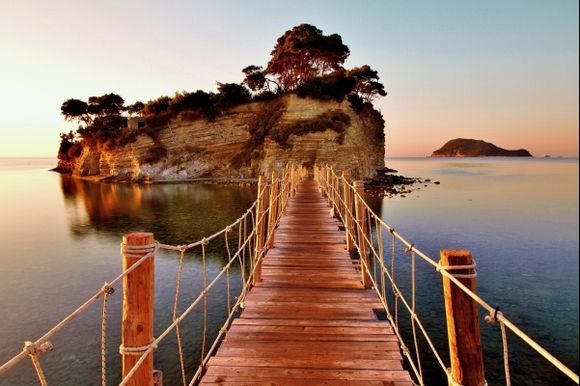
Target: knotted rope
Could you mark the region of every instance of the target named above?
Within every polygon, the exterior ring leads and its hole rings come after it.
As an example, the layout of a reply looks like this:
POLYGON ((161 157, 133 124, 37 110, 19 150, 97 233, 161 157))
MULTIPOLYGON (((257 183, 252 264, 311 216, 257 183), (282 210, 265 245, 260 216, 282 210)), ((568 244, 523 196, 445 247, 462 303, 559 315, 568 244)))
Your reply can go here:
POLYGON ((40 344, 35 343, 30 341, 25 341, 24 349, 27 353, 31 360, 38 378, 39 382, 41 386, 48 386, 44 372, 42 368, 38 357, 40 353, 48 352, 53 350, 54 346, 50 342, 46 341, 40 344))

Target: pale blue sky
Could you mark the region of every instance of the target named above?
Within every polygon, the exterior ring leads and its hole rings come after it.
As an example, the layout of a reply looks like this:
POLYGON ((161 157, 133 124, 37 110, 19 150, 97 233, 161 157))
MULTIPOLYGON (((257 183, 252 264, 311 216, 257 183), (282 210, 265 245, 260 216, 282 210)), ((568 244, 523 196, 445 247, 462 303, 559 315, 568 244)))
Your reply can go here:
POLYGON ((278 36, 299 23, 313 23, 326 34, 339 33, 352 52, 346 67, 368 64, 377 69, 390 95, 376 102, 387 122, 387 156, 426 155, 449 139, 457 137, 484 139, 506 148, 526 147, 535 155, 578 155, 578 2, 571 0, 549 1, 298 1, 286 2, 258 1, 63 1, 0 1, 0 45, 3 51, 0 66, 0 156, 55 156, 58 145, 58 132, 71 129, 58 114, 61 103, 71 97, 81 98, 111 92, 119 93, 127 102, 144 101, 180 90, 215 90, 215 81, 238 82, 242 80, 241 68, 249 64, 265 65, 278 36))

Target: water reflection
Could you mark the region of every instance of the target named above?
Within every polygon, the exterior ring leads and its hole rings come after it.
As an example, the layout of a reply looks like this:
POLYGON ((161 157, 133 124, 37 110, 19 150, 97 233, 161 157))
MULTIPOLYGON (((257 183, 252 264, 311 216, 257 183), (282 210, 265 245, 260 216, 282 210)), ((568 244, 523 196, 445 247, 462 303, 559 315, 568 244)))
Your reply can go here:
POLYGON ((165 243, 177 244, 195 241, 213 233, 234 221, 249 207, 256 197, 256 186, 227 186, 215 184, 186 184, 182 183, 162 184, 145 184, 141 185, 131 184, 97 183, 62 176, 61 187, 67 209, 71 231, 74 236, 83 237, 94 232, 109 234, 119 237, 126 232, 138 230, 154 232, 157 239, 165 243))

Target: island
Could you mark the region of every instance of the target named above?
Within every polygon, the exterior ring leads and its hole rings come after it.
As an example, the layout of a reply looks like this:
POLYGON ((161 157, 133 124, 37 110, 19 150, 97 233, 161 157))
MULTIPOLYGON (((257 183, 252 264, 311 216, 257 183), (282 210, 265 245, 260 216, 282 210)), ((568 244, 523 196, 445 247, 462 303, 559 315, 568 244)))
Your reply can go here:
POLYGON ((432 153, 431 157, 533 157, 527 149, 507 150, 499 147, 491 143, 481 140, 457 138, 449 141, 440 148, 432 153))
POLYGON ((90 97, 86 100, 71 98, 62 103, 61 112, 65 119, 79 124, 78 130, 60 134, 61 140, 56 171, 76 177, 101 181, 153 182, 208 178, 231 179, 250 179, 279 170, 289 163, 308 167, 329 164, 339 171, 348 169, 352 178, 371 178, 384 164, 384 120, 381 113, 372 104, 373 100, 386 94, 377 72, 368 65, 352 68, 342 67, 350 52, 338 34, 325 35, 316 26, 301 24, 285 32, 277 41, 266 66, 250 65, 242 69, 243 79, 240 83, 217 83, 217 91, 181 91, 172 96, 162 96, 144 103, 127 104, 120 95, 112 93, 90 97))

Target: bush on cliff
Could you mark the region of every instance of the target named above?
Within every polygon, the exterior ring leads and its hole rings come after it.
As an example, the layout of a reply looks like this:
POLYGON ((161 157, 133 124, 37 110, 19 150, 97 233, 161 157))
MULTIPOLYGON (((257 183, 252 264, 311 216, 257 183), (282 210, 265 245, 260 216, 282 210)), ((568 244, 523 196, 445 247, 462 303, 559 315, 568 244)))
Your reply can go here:
POLYGON ((279 126, 270 131, 271 138, 279 145, 286 148, 289 147, 288 141, 291 135, 302 136, 310 133, 321 132, 328 130, 332 130, 338 133, 337 142, 342 145, 344 138, 344 134, 351 121, 350 116, 340 111, 332 110, 334 111, 325 112, 314 118, 305 120, 301 120, 290 126, 279 126))
MULTIPOLYGON (((193 120, 203 117, 210 121, 234 107, 252 101, 266 102, 266 107, 286 93, 295 93, 299 96, 322 100, 342 101, 347 97, 354 111, 369 122, 377 140, 384 139, 382 114, 373 108, 372 102, 375 98, 386 95, 383 84, 379 82, 379 74, 368 65, 347 69, 342 66, 351 53, 338 34, 324 35, 322 31, 310 24, 301 24, 290 29, 278 38, 266 67, 251 65, 242 70, 245 76, 242 83, 217 83, 217 92, 207 92, 200 90, 193 92, 177 92, 174 97, 162 96, 144 104, 139 102, 126 106, 123 97, 113 93, 89 97, 87 101, 71 98, 62 103, 61 112, 67 121, 77 121, 80 125, 74 136, 77 144, 94 144, 108 148, 125 145, 134 141, 141 134, 147 134, 156 142, 160 131, 179 115, 182 120, 193 120), (127 117, 140 115, 146 119, 146 126, 131 130, 127 126, 127 117)), ((250 139, 246 147, 250 155, 260 153, 260 147, 281 113, 278 108, 268 114, 260 113, 256 115, 256 121, 250 124, 250 139)), ((339 132, 342 119, 335 119, 331 125, 312 123, 274 133, 277 142, 285 146, 290 135, 322 130, 324 126, 339 132)), ((68 156, 72 143, 68 139, 60 144, 59 156, 68 156)), ((246 163, 248 157, 244 156, 239 162, 246 163)), ((71 155, 77 154, 76 149, 71 155)))

